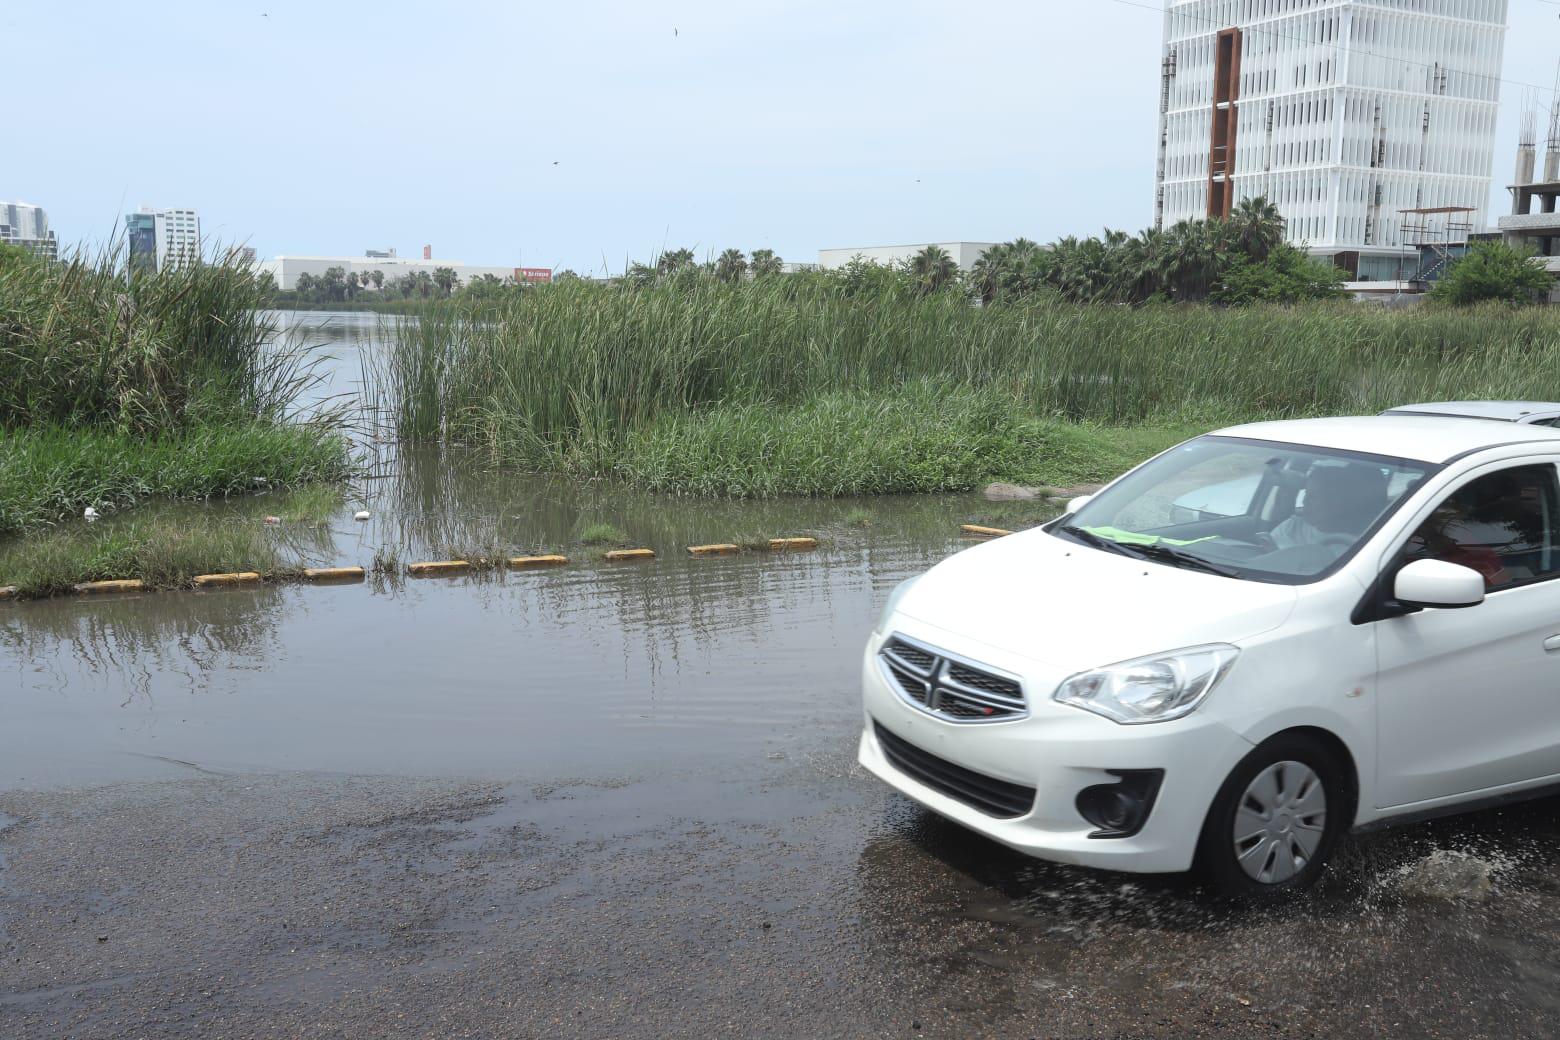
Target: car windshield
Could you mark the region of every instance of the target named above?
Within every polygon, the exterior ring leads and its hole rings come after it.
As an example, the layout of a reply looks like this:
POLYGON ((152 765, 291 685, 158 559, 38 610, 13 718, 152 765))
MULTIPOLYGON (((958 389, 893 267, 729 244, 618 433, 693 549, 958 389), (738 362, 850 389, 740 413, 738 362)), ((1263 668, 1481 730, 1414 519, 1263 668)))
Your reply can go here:
POLYGON ((1208 435, 1174 448, 1128 475, 1053 526, 1051 532, 1098 549, 1237 578, 1297 584, 1317 579, 1350 557, 1369 532, 1437 467, 1428 463, 1306 446, 1208 435))

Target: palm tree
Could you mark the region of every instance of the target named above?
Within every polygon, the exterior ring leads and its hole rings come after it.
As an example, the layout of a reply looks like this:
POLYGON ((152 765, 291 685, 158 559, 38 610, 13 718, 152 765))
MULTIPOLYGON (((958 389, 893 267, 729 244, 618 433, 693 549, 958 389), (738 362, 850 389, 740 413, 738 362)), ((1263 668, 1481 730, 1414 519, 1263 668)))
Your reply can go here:
POLYGON ((749 268, 755 278, 757 277, 781 273, 783 269, 782 259, 772 249, 759 249, 752 252, 749 268))
POLYGON ((375 290, 381 289, 384 281, 384 275, 382 271, 376 269, 367 276, 372 280, 375 290))
POLYGON ((1043 247, 1031 240, 1021 237, 1008 244, 1006 260, 1001 276, 1001 292, 1008 297, 1020 298, 1041 290, 1049 282, 1053 258, 1052 251, 1043 247))
POLYGON ((339 266, 333 266, 326 269, 319 282, 319 286, 325 293, 328 300, 341 300, 345 294, 345 269, 339 266))
POLYGON ((695 255, 692 249, 682 248, 663 252, 657 260, 656 269, 659 274, 665 275, 674 273, 682 269, 695 266, 695 255))
POLYGON ((1264 196, 1243 198, 1233 209, 1226 223, 1237 247, 1255 262, 1262 262, 1284 240, 1286 223, 1278 208, 1264 196))
POLYGON ((910 258, 906 265, 906 271, 912 278, 920 295, 927 295, 940 289, 955 279, 959 268, 949 253, 938 245, 928 245, 910 258))
POLYGON ((1116 259, 1104 240, 1096 238, 1079 239, 1069 236, 1055 243, 1048 279, 1066 299, 1081 303, 1098 302, 1107 298, 1116 279, 1113 273, 1116 259))
POLYGON ((1205 299, 1222 277, 1231 260, 1231 235, 1224 221, 1183 220, 1171 227, 1165 238, 1167 252, 1173 257, 1167 273, 1167 287, 1175 299, 1183 301, 1200 301, 1205 299))
POLYGON ((999 243, 986 250, 973 264, 970 272, 969 283, 971 288, 984 304, 989 304, 995 301, 1001 292, 1003 275, 1011 260, 1013 243, 999 243))
POLYGON ((725 282, 737 282, 741 280, 748 270, 748 262, 742 251, 734 248, 728 248, 721 253, 716 262, 715 271, 717 278, 725 282))
POLYGON ((432 280, 439 289, 442 295, 446 296, 450 295, 458 279, 453 269, 446 267, 439 267, 432 273, 432 280))

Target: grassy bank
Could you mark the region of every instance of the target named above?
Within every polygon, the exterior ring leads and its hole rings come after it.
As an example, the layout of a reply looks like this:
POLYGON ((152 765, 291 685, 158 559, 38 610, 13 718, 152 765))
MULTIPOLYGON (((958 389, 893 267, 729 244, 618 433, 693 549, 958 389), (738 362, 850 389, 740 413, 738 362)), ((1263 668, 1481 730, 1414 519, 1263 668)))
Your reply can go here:
POLYGON ((339 485, 316 483, 282 494, 268 494, 222 503, 191 504, 163 498, 134 511, 106 517, 91 525, 79 519, 60 525, 37 527, 0 542, 0 587, 15 586, 21 599, 69 593, 76 584, 91 581, 137 578, 153 589, 188 588, 196 575, 234 571, 258 571, 268 579, 282 579, 298 575, 309 559, 330 558, 335 550, 328 523, 344 507, 344 493, 339 485), (274 527, 264 519, 271 514, 282 520, 274 527))
MULTIPOLYGON (((653 489, 701 494, 761 497, 790 494, 834 496, 883 493, 967 491, 993 479, 1060 488, 1105 481, 1172 444, 1207 430, 1206 424, 1109 428, 1036 418, 1010 395, 922 381, 892 394, 849 391, 823 393, 788 407, 736 404, 665 415, 632 432, 600 468, 653 489)), ((570 457, 570 465, 586 465, 590 460, 570 457)))
POLYGON ((754 494, 933 490, 966 487, 985 479, 1065 478, 1068 472, 1109 475, 1102 460, 1148 454, 1168 433, 1128 450, 1131 435, 1063 431, 1060 422, 1102 429, 1154 427, 1178 432, 1246 419, 1367 412, 1405 401, 1453 397, 1553 397, 1552 373, 1560 359, 1560 311, 1499 309, 1392 312, 1345 303, 1254 307, 1074 305, 1043 296, 980 308, 958 293, 859 292, 843 277, 800 275, 728 284, 699 277, 641 287, 568 283, 543 287, 479 315, 450 307, 406 323, 378 375, 406 440, 451 440, 484 447, 494 459, 537 469, 626 476, 666 489, 754 494), (1102 462, 1081 464, 1047 465, 1080 452, 1102 462))
POLYGON ((302 425, 289 422, 291 405, 315 380, 304 351, 275 342, 275 326, 258 308, 262 297, 249 270, 230 266, 195 265, 154 273, 128 272, 114 254, 48 263, 18 251, 0 249, 0 538, 77 516, 89 505, 105 513, 157 497, 205 498, 344 478, 349 466, 347 446, 328 418, 302 425))
POLYGON ((69 593, 77 583, 133 577, 143 580, 149 588, 186 587, 197 574, 255 570, 272 577, 284 572, 278 551, 262 529, 254 525, 225 524, 195 525, 164 518, 133 523, 113 530, 86 532, 74 529, 54 529, 0 545, 0 571, 4 584, 16 586, 21 599, 69 593))
POLYGON ((105 515, 151 498, 202 499, 341 480, 347 474, 346 457, 339 439, 302 427, 254 422, 138 436, 101 428, 69 429, 58 426, 0 432, 0 537, 79 516, 89 505, 105 515))
POLYGON ((449 305, 449 301, 444 299, 424 299, 312 301, 299 300, 286 292, 266 297, 264 305, 267 309, 284 311, 366 312, 406 316, 417 316, 449 305))

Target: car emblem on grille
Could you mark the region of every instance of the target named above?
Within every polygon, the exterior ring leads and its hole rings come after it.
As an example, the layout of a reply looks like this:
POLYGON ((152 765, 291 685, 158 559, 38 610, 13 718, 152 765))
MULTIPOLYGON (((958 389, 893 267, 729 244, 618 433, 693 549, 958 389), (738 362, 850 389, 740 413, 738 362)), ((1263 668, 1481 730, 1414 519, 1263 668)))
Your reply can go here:
POLYGON ((884 644, 879 655, 886 677, 903 698, 916 707, 945 721, 958 722, 1001 721, 1027 716, 1027 705, 1019 682, 926 645, 895 635, 884 644))

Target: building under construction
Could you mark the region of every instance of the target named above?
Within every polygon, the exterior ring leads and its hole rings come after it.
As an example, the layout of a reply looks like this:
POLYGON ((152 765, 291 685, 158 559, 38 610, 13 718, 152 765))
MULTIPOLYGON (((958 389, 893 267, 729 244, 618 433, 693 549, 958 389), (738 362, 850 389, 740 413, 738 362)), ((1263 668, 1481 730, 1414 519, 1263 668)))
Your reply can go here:
POLYGON ((1290 242, 1333 259, 1357 280, 1400 280, 1420 266, 1424 242, 1446 242, 1487 221, 1508 0, 1166 0, 1156 218, 1162 228, 1184 219, 1225 216, 1242 197, 1267 196, 1286 218, 1290 242))
MULTIPOLYGON (((1513 202, 1512 213, 1498 218, 1498 227, 1502 238, 1509 244, 1530 250, 1542 258, 1549 271, 1560 280, 1560 89, 1556 90, 1548 115, 1548 128, 1544 144, 1542 166, 1539 162, 1536 106, 1524 110, 1514 181, 1510 186, 1513 202)), ((1560 286, 1551 298, 1560 303, 1560 286)))

